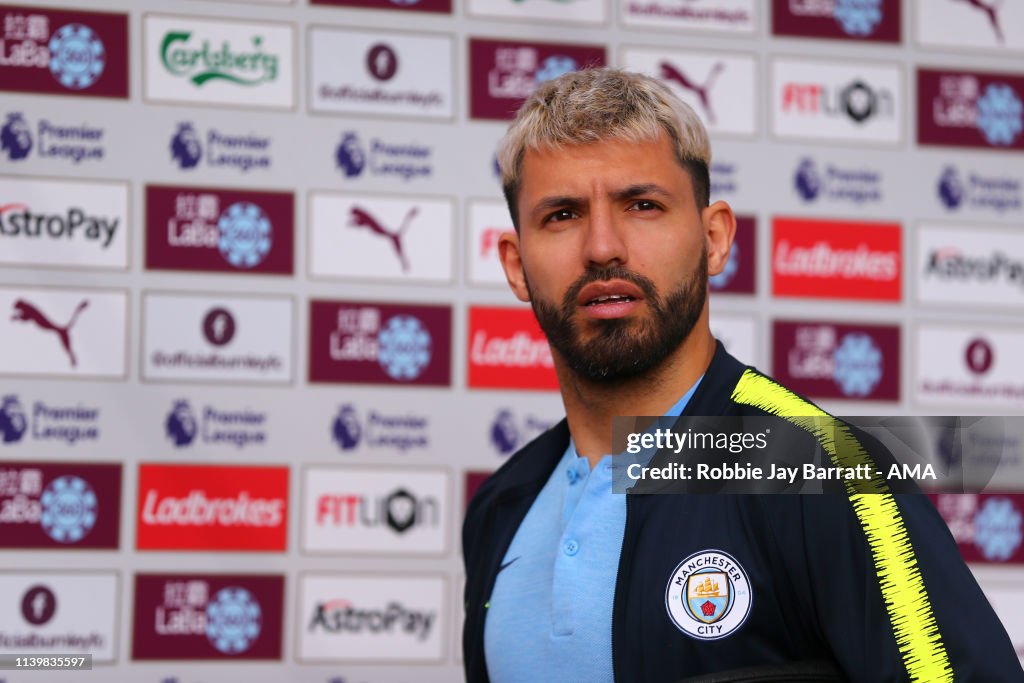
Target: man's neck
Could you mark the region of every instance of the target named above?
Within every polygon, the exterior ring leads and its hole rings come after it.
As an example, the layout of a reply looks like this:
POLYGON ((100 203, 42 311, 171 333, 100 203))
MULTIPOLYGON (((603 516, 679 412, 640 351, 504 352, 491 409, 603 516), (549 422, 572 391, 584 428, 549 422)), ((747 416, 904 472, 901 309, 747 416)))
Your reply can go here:
POLYGON ((703 375, 710 363, 715 351, 715 342, 706 326, 702 329, 698 326, 676 350, 660 365, 648 373, 621 383, 607 384, 579 377, 556 358, 556 368, 570 431, 578 454, 588 459, 592 469, 605 454, 611 453, 612 432, 612 418, 618 416, 655 416, 664 414, 703 375))

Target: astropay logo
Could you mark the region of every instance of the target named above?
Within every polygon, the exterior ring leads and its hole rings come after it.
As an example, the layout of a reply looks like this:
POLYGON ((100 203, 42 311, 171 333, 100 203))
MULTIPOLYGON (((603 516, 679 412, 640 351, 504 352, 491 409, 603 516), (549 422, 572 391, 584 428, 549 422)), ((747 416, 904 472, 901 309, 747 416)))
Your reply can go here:
POLYGON ((288 499, 288 467, 159 465, 144 464, 139 467, 139 490, 137 524, 137 549, 144 550, 246 550, 284 551, 286 546, 288 499))
POLYGON ((449 476, 444 470, 408 468, 399 469, 339 468, 312 468, 305 471, 303 504, 304 530, 303 547, 304 551, 321 553, 382 552, 392 553, 419 552, 441 554, 446 550, 450 492, 449 476))
POLYGON ((976 307, 1020 308, 1024 303, 1024 237, 1013 229, 964 225, 959 227, 926 224, 919 227, 917 245, 918 267, 918 297, 921 302, 944 304, 964 304, 976 307))
POLYGON ((191 170, 201 165, 205 168, 224 168, 236 170, 244 174, 252 170, 268 170, 272 165, 272 157, 270 153, 272 142, 271 138, 250 133, 241 134, 225 132, 216 128, 209 128, 206 133, 204 145, 202 132, 191 122, 180 122, 170 138, 170 154, 172 162, 181 170, 191 170))
POLYGON ((890 301, 899 301, 902 296, 901 278, 902 246, 901 227, 897 224, 785 218, 775 218, 773 226, 773 293, 778 296, 793 296, 890 301))
POLYGON ((45 265, 100 268, 126 268, 128 260, 128 183, 28 179, 0 176, 0 245, 10 245, 11 248, 0 248, 0 262, 22 265, 45 265))
POLYGON ((897 65, 873 65, 788 59, 774 59, 771 66, 773 132, 781 138, 835 140, 897 144, 902 138, 903 97, 902 92, 902 72, 897 65))
POLYGON ((472 388, 557 390, 558 385, 550 349, 546 339, 530 309, 520 308, 471 306, 469 310, 469 332, 468 385, 472 388))
POLYGON ((19 162, 27 159, 34 153, 37 158, 49 161, 77 165, 83 162, 101 161, 106 157, 105 129, 78 122, 67 124, 55 122, 47 118, 39 119, 34 135, 32 125, 21 112, 8 112, 0 128, 0 149, 8 161, 19 162))
POLYGON ((918 143, 923 144, 961 146, 987 149, 1024 150, 1024 76, 1014 74, 918 69, 918 143))

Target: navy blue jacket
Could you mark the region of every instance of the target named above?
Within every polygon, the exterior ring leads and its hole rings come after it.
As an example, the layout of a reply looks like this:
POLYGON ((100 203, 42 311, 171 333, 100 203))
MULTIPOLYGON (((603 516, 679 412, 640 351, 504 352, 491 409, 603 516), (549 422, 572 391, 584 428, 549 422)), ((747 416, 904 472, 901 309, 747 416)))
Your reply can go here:
MULTIPOLYGON (((616 582, 611 634, 614 675, 617 682, 673 683, 687 677, 745 667, 824 659, 835 660, 850 681, 1024 681, 1024 676, 1009 638, 963 560, 943 520, 924 495, 885 492, 830 495, 628 495, 625 530, 616 582), (734 614, 726 636, 713 639, 685 633, 668 612, 670 584, 679 577, 681 561, 703 554, 733 559, 742 571, 734 577, 749 592, 749 608, 741 623, 734 614)), ((472 683, 488 681, 483 635, 488 603, 503 556, 525 515, 568 445, 569 430, 564 420, 519 451, 481 486, 468 508, 462 532, 466 577, 463 643, 466 677, 472 683)), ((802 429, 800 417, 821 414, 820 409, 731 357, 720 344, 708 370, 683 415, 776 415, 802 429)), ((821 445, 821 435, 806 434, 821 445)))

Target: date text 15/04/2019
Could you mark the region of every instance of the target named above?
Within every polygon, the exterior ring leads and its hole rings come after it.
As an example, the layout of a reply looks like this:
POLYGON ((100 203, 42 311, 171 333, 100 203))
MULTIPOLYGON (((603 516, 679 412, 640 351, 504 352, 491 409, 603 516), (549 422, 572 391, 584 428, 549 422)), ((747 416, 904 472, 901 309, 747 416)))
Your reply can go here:
POLYGON ((674 463, 660 467, 646 467, 634 462, 627 469, 627 476, 633 480, 653 479, 686 481, 691 480, 719 481, 734 480, 776 480, 794 483, 800 478, 804 481, 827 480, 846 480, 867 481, 874 478, 929 480, 936 480, 936 475, 932 464, 892 464, 887 473, 869 464, 864 464, 848 467, 820 467, 810 463, 789 467, 772 464, 766 473, 763 468, 749 464, 734 464, 710 465, 703 463, 692 465, 674 463))

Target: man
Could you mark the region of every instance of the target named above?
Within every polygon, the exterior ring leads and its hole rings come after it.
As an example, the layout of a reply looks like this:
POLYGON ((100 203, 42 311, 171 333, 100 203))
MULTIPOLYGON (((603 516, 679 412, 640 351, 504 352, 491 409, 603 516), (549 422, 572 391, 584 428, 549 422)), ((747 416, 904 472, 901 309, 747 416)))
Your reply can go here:
POLYGON ((482 486, 469 506, 462 536, 466 568, 464 659, 469 681, 676 681, 713 672, 818 660, 830 661, 851 681, 1024 681, 1011 645, 931 504, 921 496, 896 496, 881 483, 879 493, 838 495, 614 495, 611 488, 612 417, 622 415, 774 415, 823 448, 832 448, 805 420, 821 410, 733 358, 712 338, 708 322, 707 279, 725 266, 735 230, 734 214, 725 202, 708 203, 710 146, 696 114, 652 78, 601 68, 568 74, 541 86, 520 110, 499 151, 504 190, 517 233, 503 237, 498 249, 512 292, 531 304, 551 347, 567 418, 518 452, 482 486))

